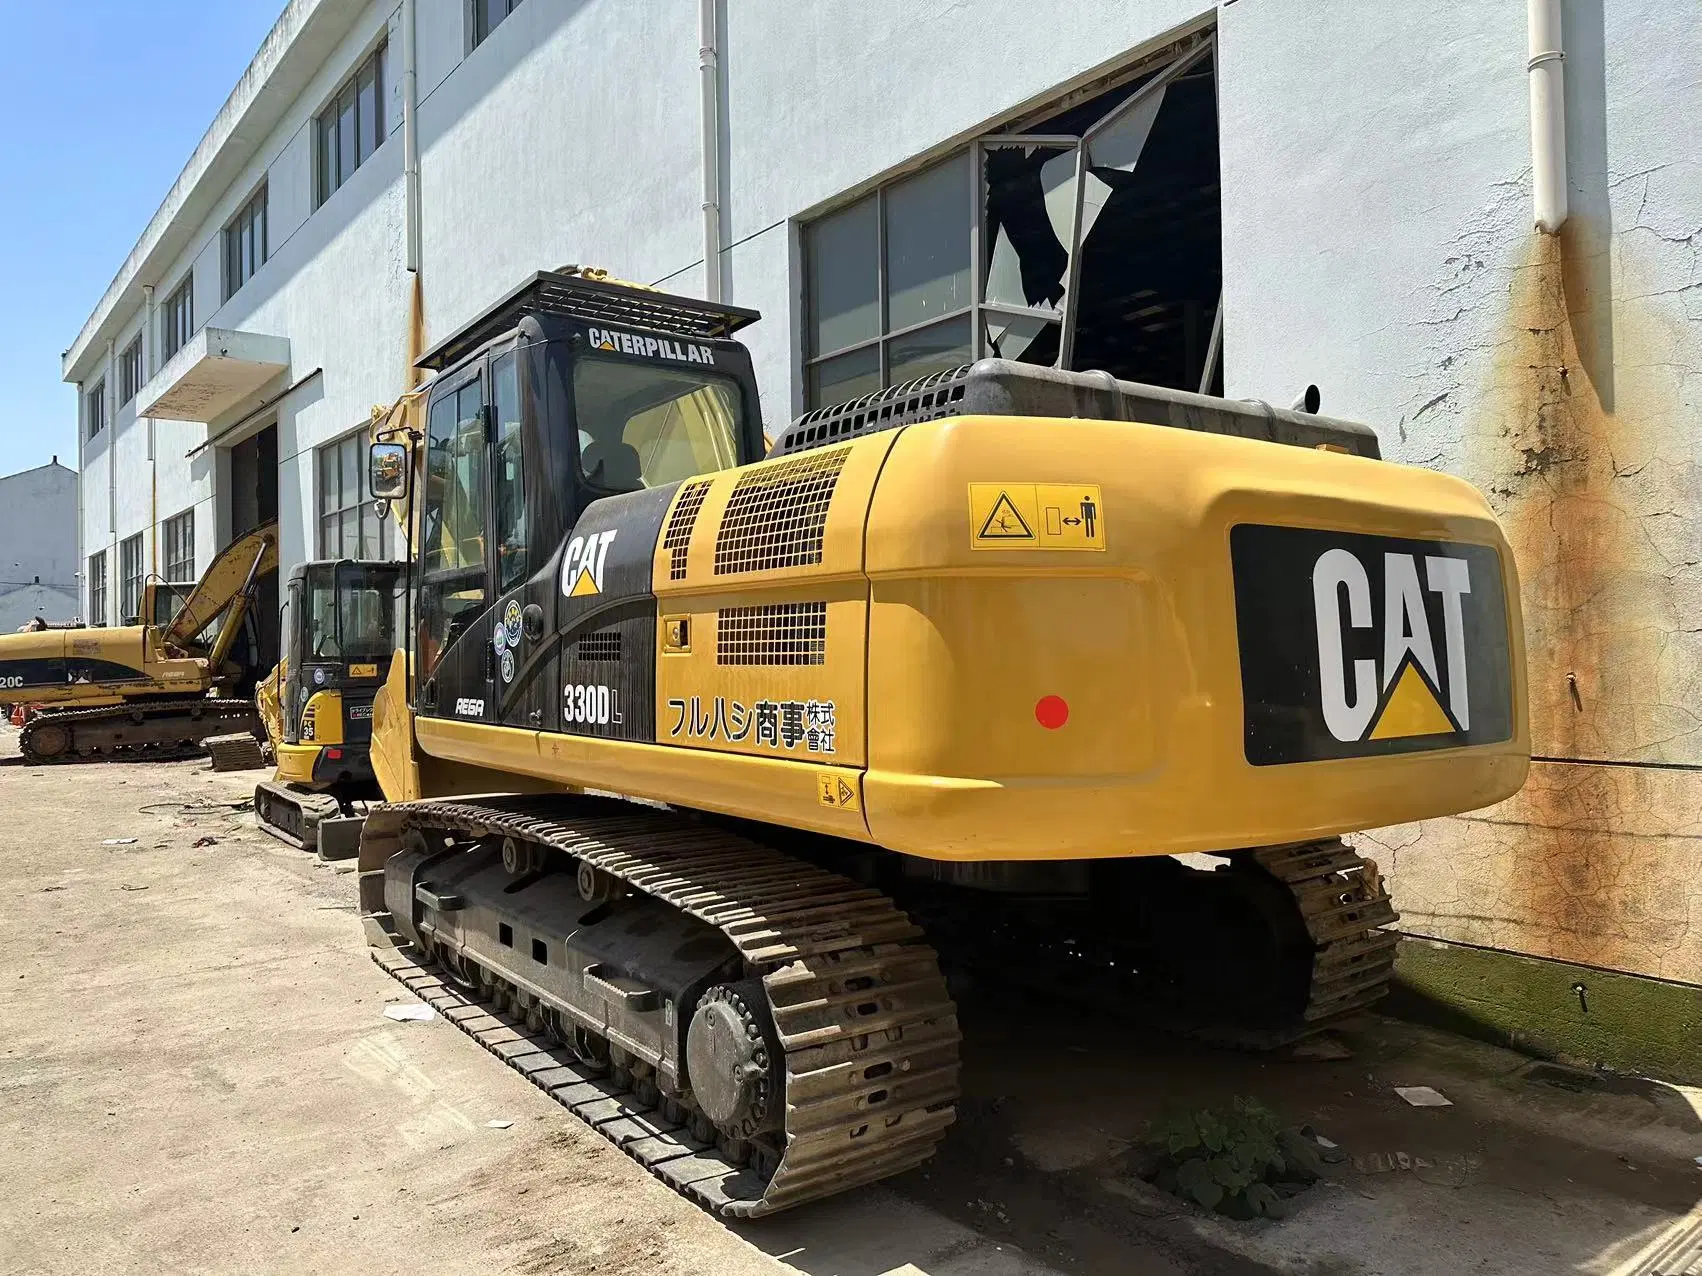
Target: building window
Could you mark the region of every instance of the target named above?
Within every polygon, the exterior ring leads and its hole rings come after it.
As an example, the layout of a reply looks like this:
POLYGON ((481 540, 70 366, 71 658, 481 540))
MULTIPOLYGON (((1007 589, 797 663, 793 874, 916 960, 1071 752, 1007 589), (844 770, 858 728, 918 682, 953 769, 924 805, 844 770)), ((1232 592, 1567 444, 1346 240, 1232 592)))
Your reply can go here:
POLYGON ((319 518, 318 557, 325 559, 389 560, 396 558, 394 520, 379 518, 364 489, 368 435, 364 429, 318 449, 319 518))
POLYGON ((120 377, 121 407, 129 404, 136 396, 141 388, 143 376, 142 337, 139 333, 124 350, 119 363, 120 377))
POLYGON ((470 0, 472 11, 472 43, 474 47, 483 42, 502 21, 518 7, 520 0, 470 0))
POLYGON ((1208 343, 1223 285, 1214 63, 1210 35, 1201 35, 1180 51, 1127 71, 1095 93, 1043 111, 804 226, 806 396, 809 409, 829 406, 987 356, 1067 368, 1103 368, 1119 378, 1190 390, 1214 387, 1221 375, 1208 343))
POLYGON ((139 618, 144 575, 143 570, 143 536, 139 533, 122 542, 119 547, 120 557, 120 608, 119 623, 127 625, 136 623, 139 618))
POLYGON ((162 528, 165 550, 165 580, 170 583, 193 583, 195 579, 194 530, 194 510, 192 508, 165 521, 162 528))
POLYGON ((324 203, 384 141, 382 63, 385 47, 381 44, 342 86, 315 123, 317 155, 317 203, 324 203))
POLYGON ((91 556, 88 560, 88 622, 91 626, 102 627, 107 624, 107 589, 106 558, 104 551, 91 556))
POLYGON ((166 299, 161 310, 161 342, 165 360, 169 360, 187 343, 194 332, 193 297, 193 271, 166 299))
POLYGON ((106 427, 106 395, 104 377, 86 395, 87 431, 87 438, 92 439, 106 427))
POLYGON ((227 301, 252 277, 268 257, 267 222, 268 187, 263 183, 259 190, 223 230, 223 299, 227 301))

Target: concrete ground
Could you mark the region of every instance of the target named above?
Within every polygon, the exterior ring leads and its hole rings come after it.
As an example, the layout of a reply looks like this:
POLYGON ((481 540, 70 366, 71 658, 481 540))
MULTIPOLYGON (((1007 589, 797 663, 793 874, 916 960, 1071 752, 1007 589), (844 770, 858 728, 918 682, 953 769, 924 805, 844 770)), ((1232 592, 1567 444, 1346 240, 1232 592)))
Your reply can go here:
POLYGON ((34 768, 16 758, 15 731, 0 727, 0 1036, 0 1272, 272 1272, 779 1273, 843 1276, 1186 1274, 1678 1273, 1686 1235, 1702 1236, 1702 1095, 1649 1083, 1580 1077, 1489 1048, 1374 1016, 1338 1036, 1350 1059, 1283 1062, 1204 1049, 981 990, 965 1004, 965 1095, 959 1124, 934 1162, 888 1184, 751 1225, 728 1229, 687 1204, 446 1023, 392 1023, 383 1005, 411 999, 367 958, 354 911, 354 880, 255 831, 241 804, 257 775, 212 775, 201 762, 34 768), (1224 1106, 1243 1093, 1337 1141, 1350 1155, 1281 1222, 1238 1223, 1203 1215, 1135 1178, 1130 1165, 1147 1121, 1172 1106, 1224 1106), (1453 1107, 1409 1108, 1392 1086, 1434 1085, 1453 1107))

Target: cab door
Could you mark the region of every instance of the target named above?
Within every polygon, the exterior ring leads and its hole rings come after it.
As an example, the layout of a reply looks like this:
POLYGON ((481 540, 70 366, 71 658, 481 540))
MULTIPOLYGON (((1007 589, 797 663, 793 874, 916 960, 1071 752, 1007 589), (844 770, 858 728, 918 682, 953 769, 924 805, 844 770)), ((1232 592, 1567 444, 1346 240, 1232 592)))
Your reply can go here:
POLYGON ((417 642, 417 712, 423 716, 482 722, 495 721, 495 650, 492 638, 491 460, 486 361, 481 358, 434 391, 428 413, 421 538, 417 642))

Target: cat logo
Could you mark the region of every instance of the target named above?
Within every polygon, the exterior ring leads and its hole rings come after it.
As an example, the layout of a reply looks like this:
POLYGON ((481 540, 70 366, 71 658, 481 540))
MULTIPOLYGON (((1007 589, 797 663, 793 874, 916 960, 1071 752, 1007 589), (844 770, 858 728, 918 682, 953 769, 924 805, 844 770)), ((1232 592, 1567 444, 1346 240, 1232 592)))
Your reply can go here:
POLYGON ((617 529, 571 538, 564 553, 561 577, 561 593, 568 597, 585 597, 599 595, 603 590, 604 568, 609 548, 616 537, 617 529))
POLYGON ((1470 682, 1466 655, 1462 598, 1472 592, 1470 564, 1462 558, 1425 554, 1421 587, 1419 556, 1402 553, 1383 554, 1382 647, 1380 666, 1377 658, 1346 658, 1343 628, 1367 629, 1375 626, 1370 581, 1364 565, 1351 551, 1337 547, 1320 554, 1311 574, 1318 644, 1318 667, 1323 718, 1332 736, 1342 742, 1463 733, 1470 728, 1470 682), (1442 652, 1438 652, 1426 608, 1424 588, 1439 596, 1443 626, 1442 652))
POLYGON ((593 348, 601 351, 622 353, 647 358, 662 358, 678 362, 713 366, 715 362, 713 347, 707 345, 680 341, 664 337, 649 336, 589 326, 587 336, 593 348))
POLYGON ((1496 546, 1241 523, 1230 535, 1242 693, 1244 753, 1250 764, 1263 766, 1486 745, 1507 740, 1514 734, 1514 657, 1502 560, 1496 546))

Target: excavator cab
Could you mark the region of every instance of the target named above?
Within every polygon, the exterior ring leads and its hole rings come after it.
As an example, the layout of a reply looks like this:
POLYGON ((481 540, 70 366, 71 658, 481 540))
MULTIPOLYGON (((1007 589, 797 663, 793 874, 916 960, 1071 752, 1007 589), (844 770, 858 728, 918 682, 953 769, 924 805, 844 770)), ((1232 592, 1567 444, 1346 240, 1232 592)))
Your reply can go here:
POLYGON ((402 562, 331 560, 297 564, 288 577, 280 627, 285 645, 283 657, 258 696, 278 770, 273 781, 256 787, 256 809, 262 828, 302 847, 313 844, 320 820, 327 815, 349 814, 353 802, 380 797, 370 760, 373 702, 404 631, 410 567, 402 562))
MULTIPOLYGON (((422 366, 438 370, 425 409, 421 491, 409 492, 400 450, 378 444, 371 457, 370 491, 376 498, 418 500, 419 602, 413 635, 415 713, 421 717, 554 728, 563 700, 553 668, 554 638, 593 610, 620 628, 631 651, 644 652, 655 642, 655 605, 649 590, 650 550, 671 501, 684 479, 760 460, 765 447, 756 384, 747 350, 731 338, 756 312, 560 273, 537 274, 478 319, 422 357, 422 366), (574 576, 566 590, 556 588, 563 569, 574 576)), ((637 730, 647 729, 648 698, 615 710, 637 730)))

